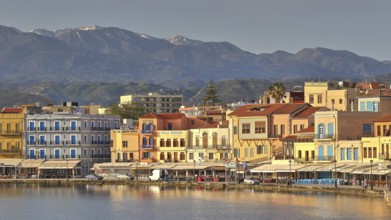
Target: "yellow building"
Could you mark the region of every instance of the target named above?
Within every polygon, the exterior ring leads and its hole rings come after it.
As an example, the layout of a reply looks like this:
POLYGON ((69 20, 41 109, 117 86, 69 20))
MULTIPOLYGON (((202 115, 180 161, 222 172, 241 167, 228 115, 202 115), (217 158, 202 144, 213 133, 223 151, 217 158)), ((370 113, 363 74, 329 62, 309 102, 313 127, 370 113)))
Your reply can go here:
POLYGON ((112 143, 111 148, 111 161, 114 162, 127 162, 140 161, 139 150, 140 143, 139 142, 139 136, 137 130, 122 129, 120 130, 111 130, 111 134, 110 135, 112 143))
POLYGON ((196 161, 199 162, 205 161, 212 162, 224 162, 233 159, 231 154, 230 135, 227 123, 218 123, 210 125, 197 129, 190 129, 190 144, 187 151, 188 155, 188 162, 196 161))
POLYGON ((315 107, 319 107, 324 106, 328 107, 330 109, 338 111, 357 111, 357 104, 355 100, 358 94, 358 91, 347 83, 343 82, 338 82, 338 84, 331 86, 329 82, 305 82, 304 93, 305 103, 308 103, 315 107))
POLYGON ((167 162, 186 162, 186 149, 188 146, 189 130, 157 130, 157 153, 158 157, 157 160, 162 163, 167 162))
POLYGON ((24 114, 22 108, 3 108, 0 114, 0 158, 24 158, 23 140, 24 120, 24 114))

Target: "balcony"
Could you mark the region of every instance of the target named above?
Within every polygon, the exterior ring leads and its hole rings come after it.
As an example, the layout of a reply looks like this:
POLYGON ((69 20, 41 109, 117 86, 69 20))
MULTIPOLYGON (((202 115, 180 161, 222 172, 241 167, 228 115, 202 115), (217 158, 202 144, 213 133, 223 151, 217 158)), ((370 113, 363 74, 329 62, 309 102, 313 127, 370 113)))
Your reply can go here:
POLYGON ((0 154, 20 154, 21 153, 21 149, 17 149, 5 150, 1 149, 0 152, 0 154))
POLYGON ((22 134, 23 133, 19 130, 2 130, 4 131, 0 131, 0 135, 5 136, 18 136, 22 134))
POLYGON ((156 146, 152 145, 141 145, 141 148, 144 149, 156 149, 156 146))
POLYGON ((315 134, 315 139, 335 139, 335 134, 315 134))
POLYGON ((146 135, 150 135, 154 134, 154 130, 141 130, 141 133, 146 135))

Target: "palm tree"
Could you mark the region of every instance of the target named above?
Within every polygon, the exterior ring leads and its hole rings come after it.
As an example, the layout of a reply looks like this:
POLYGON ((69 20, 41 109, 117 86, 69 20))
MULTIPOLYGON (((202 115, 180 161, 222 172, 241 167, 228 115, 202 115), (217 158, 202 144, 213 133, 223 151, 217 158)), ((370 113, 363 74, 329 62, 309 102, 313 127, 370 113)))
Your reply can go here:
POLYGON ((269 90, 271 97, 273 97, 276 101, 276 103, 280 103, 282 99, 285 95, 285 88, 282 82, 276 82, 269 86, 269 90))

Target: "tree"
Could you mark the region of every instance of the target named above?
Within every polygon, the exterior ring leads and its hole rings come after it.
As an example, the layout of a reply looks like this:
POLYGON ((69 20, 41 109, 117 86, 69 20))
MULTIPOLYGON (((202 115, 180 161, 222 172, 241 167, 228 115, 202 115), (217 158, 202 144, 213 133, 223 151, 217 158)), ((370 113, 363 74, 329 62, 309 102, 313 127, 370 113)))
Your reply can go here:
POLYGON ((206 90, 206 94, 203 100, 204 105, 206 105, 206 103, 211 103, 209 104, 214 105, 216 103, 220 102, 220 101, 217 94, 217 87, 214 81, 210 80, 207 85, 206 90))
POLYGON ((276 103, 280 103, 282 99, 285 95, 285 88, 282 82, 276 82, 269 86, 269 90, 271 97, 273 97, 276 101, 276 103))
POLYGON ((146 113, 146 109, 142 106, 135 105, 134 103, 127 103, 129 104, 114 105, 110 106, 106 111, 106 114, 119 115, 121 119, 129 119, 138 120, 138 118, 146 113))

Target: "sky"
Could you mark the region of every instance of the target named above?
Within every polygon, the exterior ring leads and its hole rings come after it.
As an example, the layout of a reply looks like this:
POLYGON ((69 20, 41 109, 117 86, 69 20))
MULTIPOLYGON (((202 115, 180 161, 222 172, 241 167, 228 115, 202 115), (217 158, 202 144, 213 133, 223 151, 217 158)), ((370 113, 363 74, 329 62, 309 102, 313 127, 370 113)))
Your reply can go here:
POLYGON ((227 41, 242 49, 256 54, 265 53, 270 53, 280 50, 295 53, 304 48, 311 48, 322 47, 337 50, 348 50, 362 56, 370 57, 380 60, 391 60, 391 12, 391 1, 387 0, 240 0, 0 0, 0 25, 16 28, 25 32, 38 28, 52 30, 95 25, 107 27, 116 27, 160 38, 168 38, 180 35, 193 39, 207 42, 212 41, 216 42, 227 41))

